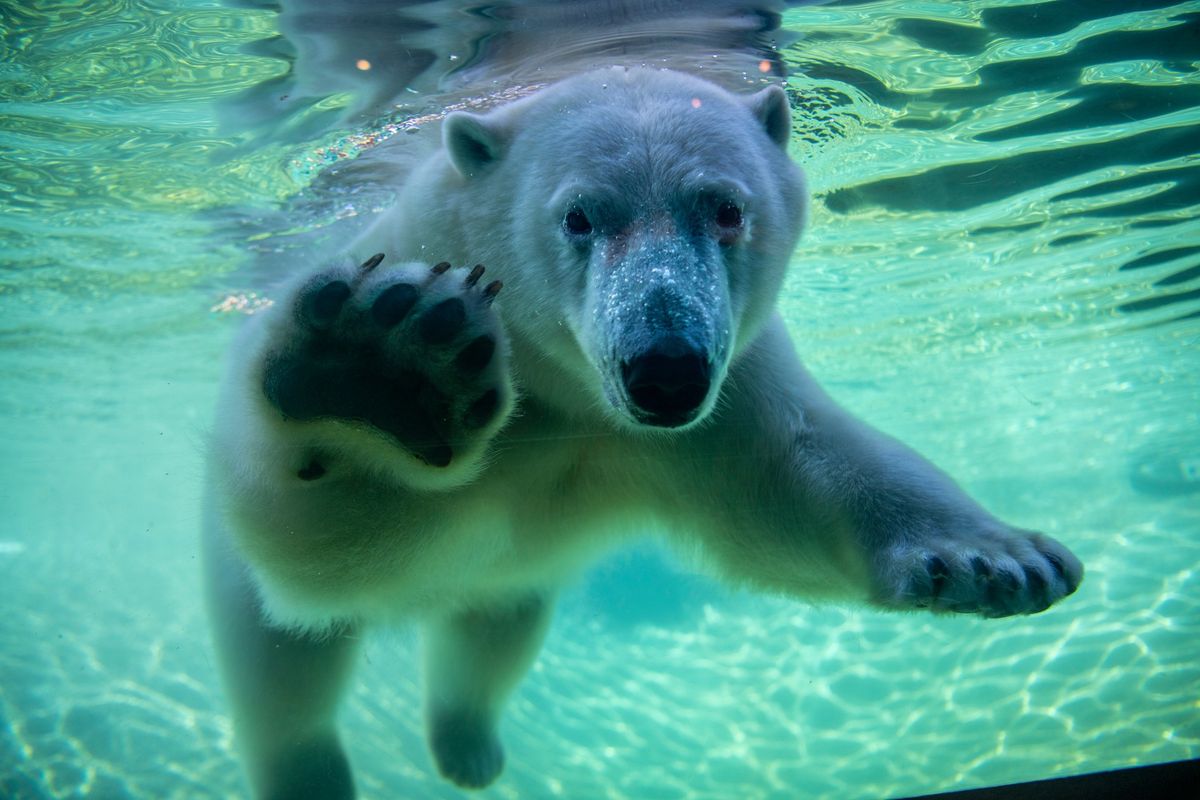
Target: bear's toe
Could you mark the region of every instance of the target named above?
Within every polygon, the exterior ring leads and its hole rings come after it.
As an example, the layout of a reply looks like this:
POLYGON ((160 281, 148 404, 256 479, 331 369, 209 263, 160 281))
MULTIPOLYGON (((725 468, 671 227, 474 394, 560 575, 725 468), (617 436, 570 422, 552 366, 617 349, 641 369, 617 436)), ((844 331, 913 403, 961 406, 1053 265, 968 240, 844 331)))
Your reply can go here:
POLYGON ((379 325, 385 328, 393 327, 402 321, 417 303, 420 297, 420 292, 415 286, 405 283, 398 283, 390 286, 379 295, 372 305, 371 310, 372 316, 379 325))
POLYGON ((952 540, 916 548, 908 547, 893 550, 884 559, 881 597, 884 605, 932 610, 936 612, 972 613, 994 618, 1039 613, 1075 591, 1082 579, 1082 566, 1077 558, 1059 543, 1041 534, 1026 534, 1022 532, 1003 539, 982 538, 974 545, 952 540))
POLYGON ((494 338, 485 334, 477 337, 462 349, 455 358, 455 365, 461 370, 468 373, 477 373, 482 371, 491 361, 496 349, 496 343, 494 338))
POLYGON ((317 330, 325 330, 335 322, 343 307, 352 294, 352 288, 343 280, 333 280, 322 285, 316 285, 302 297, 300 314, 305 323, 317 330))
POLYGON ((427 343, 433 345, 447 344, 463 329, 467 319, 465 303, 459 297, 451 297, 440 302, 430 308, 421 316, 418 328, 422 339, 427 343))

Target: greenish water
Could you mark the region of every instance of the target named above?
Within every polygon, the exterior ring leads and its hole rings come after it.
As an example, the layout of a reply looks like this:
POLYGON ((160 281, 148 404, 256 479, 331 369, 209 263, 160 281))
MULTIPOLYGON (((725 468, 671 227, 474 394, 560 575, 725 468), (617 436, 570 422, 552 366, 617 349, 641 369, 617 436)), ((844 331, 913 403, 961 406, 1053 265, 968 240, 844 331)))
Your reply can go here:
MULTIPOLYGON (((934 458, 999 515, 1066 541, 1088 566, 1078 594, 1040 617, 994 621, 895 615, 731 594, 644 551, 608 562, 566 600, 541 656, 502 723, 510 765, 485 798, 884 798, 1200 756, 1200 141, 1200 2, 971 2, 836 3, 787 10, 783 26, 801 37, 783 49, 797 116, 793 153, 808 171, 815 196, 810 231, 797 253, 783 302, 799 351, 843 404, 934 458)), ((0 797, 219 798, 243 791, 201 610, 197 543, 203 448, 224 350, 242 314, 220 311, 224 300, 258 290, 371 213, 386 197, 320 189, 320 166, 342 163, 411 118, 243 135, 219 130, 214 103, 284 74, 288 65, 260 43, 277 33, 276 12, 199 2, 14 3, 0 7, 0 797)), ((421 738, 414 637, 404 630, 372 639, 342 722, 362 793, 367 798, 461 796, 436 778, 421 738)), ((335 96, 299 112, 303 121, 345 102, 335 96)), ((423 114, 451 100, 425 95, 423 114)))

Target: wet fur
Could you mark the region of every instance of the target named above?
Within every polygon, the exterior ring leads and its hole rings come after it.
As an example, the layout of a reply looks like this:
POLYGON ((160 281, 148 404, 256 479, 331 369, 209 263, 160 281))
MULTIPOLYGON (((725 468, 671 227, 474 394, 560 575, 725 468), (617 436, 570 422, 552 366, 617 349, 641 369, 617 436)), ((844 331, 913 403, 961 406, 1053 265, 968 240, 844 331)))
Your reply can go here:
MULTIPOLYGON (((207 542, 214 627, 252 782, 262 797, 283 797, 306 780, 322 796, 352 796, 353 786, 332 719, 361 630, 373 624, 419 619, 426 629, 427 726, 434 760, 444 776, 465 787, 485 786, 499 775, 504 755, 494 727, 504 701, 538 651, 557 589, 601 552, 654 522, 728 581, 779 594, 998 616, 1039 612, 1077 587, 1083 568, 1065 547, 1045 536, 1017 530, 989 515, 924 458, 842 412, 803 370, 774 305, 805 216, 804 179, 784 152, 789 135, 786 99, 777 87, 744 98, 680 73, 613 69, 579 76, 485 116, 453 115, 445 123, 445 148, 410 180, 400 200, 349 250, 357 257, 340 265, 305 265, 272 310, 252 320, 231 355, 212 455, 207 542), (706 349, 717 376, 694 421, 672 428, 647 427, 633 415, 613 365, 652 345, 666 331, 706 349), (390 409, 356 395, 393 391, 378 372, 413 370, 453 402, 437 424, 394 420, 390 409), (733 186, 745 218, 736 231, 711 228, 712 209, 695 198, 733 186), (379 297, 403 284, 421 293, 408 322, 377 325, 379 297), (420 327, 438 303, 458 296, 464 301, 462 320, 429 341, 420 327), (586 247, 562 229, 571 202, 586 202, 598 224, 586 247), (482 372, 465 375, 453 362, 481 334, 497 343, 482 372), (495 303, 483 302, 467 268, 478 262, 505 285, 495 303), (463 425, 464 408, 488 391, 497 391, 496 409, 481 425, 463 425), (292 373, 337 382, 324 399, 308 403, 292 373), (424 449, 433 436, 450 448, 445 465, 424 449), (682 311, 647 311, 650 295, 682 311), (378 251, 387 257, 367 270, 358 264, 378 251), (459 266, 448 271, 429 268, 442 259, 459 266)), ((432 407, 404 398, 397 405, 427 414, 432 407)))

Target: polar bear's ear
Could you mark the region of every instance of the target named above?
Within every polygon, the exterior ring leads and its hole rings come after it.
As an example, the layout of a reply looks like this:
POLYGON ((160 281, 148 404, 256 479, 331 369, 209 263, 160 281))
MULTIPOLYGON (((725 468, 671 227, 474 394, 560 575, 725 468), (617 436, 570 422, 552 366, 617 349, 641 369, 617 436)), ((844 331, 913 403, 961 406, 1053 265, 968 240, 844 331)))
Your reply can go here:
POLYGON ((745 102, 763 126, 769 137, 780 146, 786 149, 791 133, 790 107, 786 93, 779 85, 773 85, 745 98, 745 102))
POLYGON ((443 125, 443 142, 451 163, 458 172, 465 177, 474 177, 502 157, 507 138, 496 121, 485 116, 464 112, 454 112, 447 116, 443 125))

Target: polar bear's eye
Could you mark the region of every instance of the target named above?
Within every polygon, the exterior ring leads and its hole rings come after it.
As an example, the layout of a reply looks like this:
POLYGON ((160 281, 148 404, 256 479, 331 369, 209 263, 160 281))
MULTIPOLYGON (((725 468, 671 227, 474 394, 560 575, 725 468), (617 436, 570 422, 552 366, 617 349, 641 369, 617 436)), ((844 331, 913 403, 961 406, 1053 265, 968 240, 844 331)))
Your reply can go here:
POLYGON ((718 208, 716 214, 716 222, 718 226, 728 229, 732 229, 741 228, 743 221, 742 212, 738 206, 730 202, 724 202, 718 208))
POLYGON ((573 207, 565 215, 563 221, 563 228, 569 235, 580 236, 586 235, 592 232, 592 225, 585 213, 577 207, 573 207))

